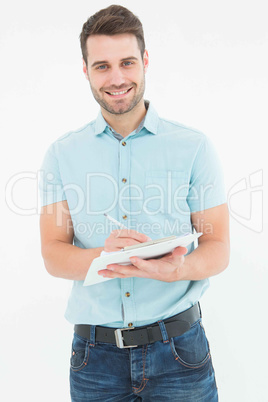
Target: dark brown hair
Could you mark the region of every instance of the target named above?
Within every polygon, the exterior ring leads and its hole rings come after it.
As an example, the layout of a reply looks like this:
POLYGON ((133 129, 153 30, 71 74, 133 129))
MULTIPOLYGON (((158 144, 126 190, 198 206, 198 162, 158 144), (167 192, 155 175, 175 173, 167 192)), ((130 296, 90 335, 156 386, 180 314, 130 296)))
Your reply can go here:
POLYGON ((90 35, 112 35, 128 33, 136 36, 141 53, 141 57, 143 58, 145 47, 144 34, 142 25, 139 19, 130 11, 126 8, 122 6, 118 5, 112 5, 108 7, 99 11, 93 15, 84 23, 80 37, 80 41, 83 58, 87 65, 87 52, 86 41, 90 35))

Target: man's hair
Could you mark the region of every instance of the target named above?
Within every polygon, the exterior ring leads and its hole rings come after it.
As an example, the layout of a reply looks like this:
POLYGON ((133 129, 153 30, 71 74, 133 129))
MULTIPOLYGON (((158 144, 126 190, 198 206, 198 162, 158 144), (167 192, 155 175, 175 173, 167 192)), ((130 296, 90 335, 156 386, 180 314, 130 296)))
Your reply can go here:
POLYGON ((86 42, 89 36, 94 35, 107 35, 128 34, 132 34, 136 36, 142 59, 144 54, 145 46, 144 34, 142 25, 139 19, 130 11, 126 8, 119 5, 112 5, 99 11, 93 15, 84 23, 80 37, 80 41, 83 58, 87 65, 87 51, 86 42))

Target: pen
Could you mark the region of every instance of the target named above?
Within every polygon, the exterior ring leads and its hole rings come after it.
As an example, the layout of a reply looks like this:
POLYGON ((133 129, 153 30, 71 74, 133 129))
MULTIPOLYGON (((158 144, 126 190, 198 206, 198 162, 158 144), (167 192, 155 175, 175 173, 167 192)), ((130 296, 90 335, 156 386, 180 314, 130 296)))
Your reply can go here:
POLYGON ((104 216, 109 220, 114 223, 118 226, 122 228, 123 229, 128 229, 127 227, 115 219, 108 215, 109 214, 104 213, 104 216))

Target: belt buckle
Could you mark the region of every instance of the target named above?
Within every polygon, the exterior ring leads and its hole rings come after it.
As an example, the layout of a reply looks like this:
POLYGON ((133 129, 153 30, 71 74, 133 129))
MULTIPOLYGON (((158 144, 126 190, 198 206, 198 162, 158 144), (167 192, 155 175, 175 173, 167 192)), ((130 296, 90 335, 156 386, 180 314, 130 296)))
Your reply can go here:
POLYGON ((125 346, 124 343, 124 339, 122 333, 123 331, 128 330, 132 330, 136 327, 129 327, 127 328, 121 328, 117 329, 114 331, 115 335, 116 344, 118 348, 129 348, 136 347, 139 345, 135 345, 125 346))

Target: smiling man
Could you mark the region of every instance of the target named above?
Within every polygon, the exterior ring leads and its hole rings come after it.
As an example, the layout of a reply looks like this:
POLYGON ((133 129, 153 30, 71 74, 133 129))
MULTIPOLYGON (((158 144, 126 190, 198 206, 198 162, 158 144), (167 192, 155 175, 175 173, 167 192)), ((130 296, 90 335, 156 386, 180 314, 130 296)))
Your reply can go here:
POLYGON ((145 76, 148 66, 148 53, 145 49, 142 55, 136 38, 133 34, 125 33, 111 36, 100 34, 93 34, 87 38, 85 45, 85 53, 83 61, 83 70, 90 84, 93 95, 95 99, 101 107, 103 117, 112 126, 114 130, 122 135, 129 134, 135 129, 145 115, 146 111, 143 97, 145 89, 145 76))
POLYGON ((100 35, 93 35, 88 38, 86 46, 88 55, 86 61, 83 59, 84 72, 89 81, 94 98, 99 103, 102 108, 103 115, 106 119, 110 114, 119 115, 130 112, 135 109, 137 115, 141 114, 142 111, 145 116, 145 110, 143 97, 145 88, 145 74, 148 64, 148 54, 146 50, 142 56, 135 36, 131 34, 119 34, 114 36, 100 35))
POLYGON ((42 254, 47 271, 54 276, 74 280, 65 317, 75 326, 71 357, 70 382, 72 401, 191 401, 214 402, 219 400, 209 346, 203 327, 199 299, 208 287, 208 277, 221 273, 229 264, 229 221, 221 167, 210 140, 203 134, 180 124, 160 118, 149 101, 144 100, 145 77, 148 67, 148 53, 145 47, 142 25, 138 18, 125 8, 113 5, 96 13, 85 22, 80 36, 83 59, 83 71, 100 108, 98 117, 79 130, 70 132, 59 138, 50 146, 43 161, 40 188, 42 207, 40 219, 42 254), (103 252, 114 252, 128 246, 172 235, 178 236, 195 230, 204 234, 199 238, 198 246, 178 247, 171 253, 156 259, 143 260, 137 257, 131 258, 131 266, 112 264, 98 272, 104 281, 84 288, 83 281, 92 261, 103 252), (103 213, 108 213, 127 228, 119 229, 108 225, 103 213))

